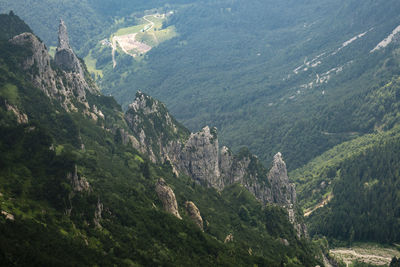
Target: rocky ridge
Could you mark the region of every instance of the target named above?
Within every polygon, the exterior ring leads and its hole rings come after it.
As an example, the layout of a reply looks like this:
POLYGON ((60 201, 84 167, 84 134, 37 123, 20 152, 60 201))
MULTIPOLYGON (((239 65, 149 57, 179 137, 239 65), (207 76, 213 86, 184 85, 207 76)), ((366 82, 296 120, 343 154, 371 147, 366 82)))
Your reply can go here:
MULTIPOLYGON (((139 91, 135 100, 129 107, 125 115, 126 122, 136 137, 132 136, 133 142, 130 143, 138 150, 147 154, 152 161, 162 163, 169 162, 177 174, 184 174, 189 176, 199 183, 220 190, 235 183, 240 183, 254 195, 262 204, 275 203, 287 209, 291 220, 294 224, 295 220, 294 205, 296 201, 295 186, 289 182, 285 163, 280 152, 275 155, 271 171, 266 170, 255 156, 245 149, 235 156, 228 147, 219 148, 217 129, 206 126, 199 132, 191 134, 174 120, 162 103, 139 91)), ((125 135, 126 140, 130 139, 125 135)))
POLYGON ((33 84, 44 92, 49 97, 61 103, 64 109, 68 111, 78 111, 78 106, 82 105, 84 110, 83 112, 90 117, 96 120, 103 114, 95 107, 90 107, 87 98, 87 93, 98 95, 99 93, 98 88, 93 84, 89 85, 85 78, 85 74, 81 63, 73 51, 69 44, 67 29, 62 19, 59 28, 59 42, 54 62, 56 67, 52 66, 52 59, 48 52, 46 45, 39 40, 34 34, 28 32, 17 35, 8 41, 12 44, 25 47, 31 53, 20 62, 22 68, 27 74, 33 84))
MULTIPOLYGON (((138 91, 134 101, 125 114, 125 120, 130 130, 118 128, 123 143, 130 144, 141 152, 147 155, 153 162, 162 163, 170 163, 176 175, 183 173, 191 177, 199 183, 220 190, 234 183, 240 183, 246 188, 263 204, 274 203, 287 208, 292 222, 294 222, 295 189, 289 182, 285 165, 279 152, 274 160, 274 165, 269 174, 256 157, 247 151, 235 155, 226 147, 219 148, 217 129, 207 126, 197 133, 191 133, 174 119, 169 113, 164 104, 138 91)), ((30 33, 24 33, 16 36, 9 41, 14 44, 28 47, 32 53, 21 62, 23 69, 27 71, 33 84, 39 88, 50 98, 59 101, 68 112, 78 112, 77 106, 82 107, 81 111, 89 117, 96 121, 100 118, 104 119, 103 113, 95 106, 90 107, 86 97, 88 93, 100 94, 94 85, 89 85, 85 78, 83 68, 70 46, 66 27, 62 19, 59 28, 59 42, 54 62, 57 68, 52 68, 51 60, 46 47, 37 37, 30 33)), ((167 211, 180 218, 175 197, 171 188, 160 180, 157 184, 156 189, 167 211)), ((76 191, 86 191, 87 186, 86 182, 75 175, 70 175, 71 182, 76 191)))

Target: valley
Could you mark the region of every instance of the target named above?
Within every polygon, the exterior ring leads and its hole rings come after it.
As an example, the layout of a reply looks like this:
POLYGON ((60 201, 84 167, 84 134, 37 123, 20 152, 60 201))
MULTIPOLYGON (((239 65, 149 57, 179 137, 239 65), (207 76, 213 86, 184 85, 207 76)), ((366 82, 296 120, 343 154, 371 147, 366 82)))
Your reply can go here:
MULTIPOLYGON (((103 261, 123 263, 128 266, 153 265, 187 266, 185 261, 198 266, 205 255, 210 266, 282 266, 331 266, 334 258, 342 266, 394 266, 399 255, 400 224, 400 2, 395 0, 360 1, 352 0, 285 1, 175 0, 161 5, 158 1, 98 0, 64 2, 45 0, 28 10, 20 0, 8 3, 0 0, 0 12, 14 8, 22 18, 32 22, 33 31, 39 38, 26 35, 28 46, 20 47, 10 40, 29 28, 12 13, 0 17, 0 96, 0 197, 1 203, 0 232, 6 241, 0 241, 0 249, 21 238, 19 230, 32 236, 42 225, 51 225, 43 240, 67 249, 67 240, 72 240, 73 260, 79 259, 78 246, 88 253, 85 262, 98 257, 97 264, 103 261), (55 35, 59 17, 65 17, 70 35, 55 35), (67 40, 68 46, 60 49, 61 40, 67 40), (52 241, 50 232, 60 237, 52 241), (35 18, 37 12, 47 15, 35 18)), ((1 257, 17 262, 17 251, 1 257)), ((56 263, 57 258, 35 252, 56 263)), ((25 249, 33 255, 30 244, 25 249)))

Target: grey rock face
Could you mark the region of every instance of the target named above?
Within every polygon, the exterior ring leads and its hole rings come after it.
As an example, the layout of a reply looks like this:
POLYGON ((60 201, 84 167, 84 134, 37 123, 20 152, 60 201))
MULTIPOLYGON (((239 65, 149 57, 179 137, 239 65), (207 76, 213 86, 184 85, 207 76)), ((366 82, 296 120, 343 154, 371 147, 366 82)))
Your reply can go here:
POLYGON ((133 142, 133 146, 141 152, 147 154, 153 162, 159 162, 163 163, 167 160, 171 161, 175 161, 174 154, 169 151, 175 151, 181 144, 180 139, 190 135, 188 131, 177 123, 169 114, 164 104, 138 91, 136 95, 136 98, 130 106, 125 114, 125 119, 128 125, 135 135, 137 142, 133 142))
POLYGON ((68 111, 76 111, 78 110, 73 103, 77 101, 83 104, 85 108, 84 113, 93 118, 104 117, 101 111, 96 108, 90 109, 89 105, 86 99, 86 93, 99 94, 98 88, 94 85, 89 86, 85 79, 82 67, 79 60, 69 46, 68 37, 64 23, 61 21, 59 33, 59 46, 57 50, 55 62, 61 69, 61 72, 53 70, 50 63, 51 59, 46 47, 36 36, 31 33, 23 33, 12 38, 10 43, 28 48, 32 52, 21 63, 22 68, 26 71, 33 84, 44 92, 49 97, 60 102, 63 107, 68 111), (69 54, 69 60, 65 59, 66 50, 69 54), (64 67, 72 64, 73 68, 64 67))
POLYGON ((69 173, 67 174, 67 178, 71 183, 72 187, 75 192, 90 192, 91 188, 88 182, 85 177, 78 175, 77 171, 77 167, 75 164, 74 168, 74 172, 73 173, 69 173))
POLYGON ((178 163, 178 169, 200 182, 207 185, 221 190, 223 187, 223 182, 220 178, 219 163, 219 150, 218 141, 215 128, 211 129, 207 126, 197 133, 192 133, 186 142, 181 152, 180 159, 178 163))
POLYGON ((273 193, 273 202, 284 206, 296 203, 296 196, 295 185, 290 183, 288 177, 287 172, 286 165, 282 158, 280 151, 274 157, 272 167, 268 175, 268 179, 271 186, 271 190, 273 193))
MULTIPOLYGON (((274 165, 269 176, 266 169, 262 167, 257 158, 248 151, 235 155, 226 147, 219 148, 217 129, 206 126, 200 131, 186 136, 185 133, 169 114, 164 104, 138 91, 135 101, 130 106, 125 115, 125 119, 135 136, 133 143, 135 148, 149 156, 152 161, 163 163, 167 161, 171 163, 173 170, 176 174, 182 173, 187 175, 202 184, 221 190, 226 186, 236 183, 240 183, 252 193, 261 203, 276 203, 280 205, 286 205, 295 201, 295 194, 294 187, 290 185, 287 175, 286 166, 282 159, 274 161, 274 165)), ((123 139, 129 140, 126 134, 123 139)))
POLYGON ((23 70, 27 71, 27 73, 31 78, 33 84, 42 90, 47 96, 51 97, 55 97, 58 92, 56 84, 56 79, 55 74, 51 67, 50 62, 50 57, 47 51, 46 47, 43 43, 39 41, 37 37, 31 33, 23 33, 16 36, 11 39, 10 42, 16 45, 24 46, 28 48, 32 54, 32 55, 25 58, 23 62, 21 62, 23 70))
POLYGON ((167 184, 163 178, 160 178, 156 184, 156 188, 155 189, 158 196, 162 202, 163 204, 164 209, 169 213, 180 219, 182 219, 179 213, 178 208, 178 207, 175 195, 173 191, 167 184))
MULTIPOLYGON (((286 166, 279 151, 274 157, 272 167, 269 172, 264 168, 257 158, 247 150, 242 150, 239 154, 235 155, 226 147, 219 148, 217 129, 206 126, 200 131, 186 136, 185 133, 169 114, 164 104, 138 91, 134 101, 125 115, 125 120, 133 132, 135 137, 131 136, 124 131, 120 131, 125 143, 131 142, 135 148, 146 154, 155 162, 163 163, 167 161, 171 163, 175 175, 185 174, 202 184, 220 190, 235 183, 239 183, 252 193, 262 204, 272 203, 283 207, 288 211, 289 219, 298 232, 303 232, 304 226, 296 222, 294 207, 296 200, 296 193, 294 184, 289 183, 286 166)), ((171 213, 179 216, 174 195, 167 197, 162 197, 165 209, 171 213)), ((163 191, 173 193, 169 187, 163 191)), ((156 187, 161 188, 160 181, 156 187)))
POLYGON ((192 202, 190 201, 186 201, 185 206, 187 212, 194 223, 203 231, 203 220, 201 216, 200 212, 196 205, 192 202))
POLYGON ((67 32, 67 28, 63 20, 60 20, 58 36, 58 46, 56 50, 55 57, 55 63, 62 69, 68 72, 74 72, 79 74, 83 77, 84 74, 79 60, 75 54, 70 46, 69 41, 68 33, 67 32))
POLYGON ((272 203, 271 199, 272 199, 271 191, 267 182, 266 175, 266 170, 259 164, 261 164, 256 157, 246 150, 242 156, 235 155, 226 147, 222 147, 220 154, 220 164, 221 176, 224 182, 224 186, 236 183, 240 183, 256 197, 262 204, 272 203), (259 168, 254 169, 256 165, 259 168))

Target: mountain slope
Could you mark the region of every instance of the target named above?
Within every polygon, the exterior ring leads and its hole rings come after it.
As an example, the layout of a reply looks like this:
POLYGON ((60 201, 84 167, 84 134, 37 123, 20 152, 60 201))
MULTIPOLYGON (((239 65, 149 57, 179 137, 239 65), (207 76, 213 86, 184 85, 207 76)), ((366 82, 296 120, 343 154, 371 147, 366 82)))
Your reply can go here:
POLYGON ((386 243, 398 242, 399 238, 398 233, 400 229, 398 223, 400 216, 398 203, 399 189, 398 162, 399 128, 397 127, 390 131, 367 135, 342 144, 328 151, 305 166, 290 173, 298 185, 299 197, 299 202, 306 210, 307 220, 311 234, 319 233, 329 237, 351 242, 356 241, 372 241, 386 243))
POLYGON ((290 169, 295 169, 335 145, 352 138, 351 132, 369 133, 373 130, 369 127, 354 130, 352 125, 339 123, 345 116, 354 121, 349 104, 342 109, 344 103, 366 93, 398 71, 397 59, 385 64, 392 57, 391 46, 373 53, 369 53, 400 24, 397 12, 400 8, 398 1, 365 1, 361 4, 357 1, 316 1, 302 2, 284 1, 277 6, 268 1, 234 2, 217 1, 200 3, 179 9, 167 23, 176 27, 179 36, 149 52, 143 62, 127 58, 115 70, 109 65, 103 69, 104 77, 100 84, 105 92, 113 94, 125 107, 138 88, 166 102, 175 116, 194 131, 209 123, 219 128, 222 142, 237 151, 242 145, 247 146, 265 162, 270 162, 273 156, 272 151, 280 151, 285 155, 290 169), (377 67, 383 65, 390 67, 388 72, 377 67), (328 136, 323 132, 337 133, 328 136), (130 84, 137 86, 131 90, 130 84))
MULTIPOLYGON (((307 266, 316 264, 314 247, 307 240, 298 237, 285 209, 269 204, 264 207, 242 186, 234 184, 220 192, 201 186, 185 175, 175 176, 169 164, 154 164, 148 157, 132 147, 132 143, 125 143, 123 133, 134 136, 125 120, 121 108, 113 98, 101 95, 82 64, 76 69, 67 68, 71 64, 60 64, 59 60, 50 58, 43 44, 31 33, 12 32, 19 35, 10 40, 0 39, 0 137, 0 210, 0 260, 6 265, 16 266, 31 265, 57 265, 64 266, 87 265, 152 266, 158 265, 171 266, 205 265, 210 266, 246 266, 250 265, 269 266, 307 266), (180 220, 163 209, 164 199, 160 199, 155 190, 160 177, 164 178, 170 190, 175 192, 180 220), (189 200, 194 202, 199 209, 204 222, 203 233, 186 213, 184 203, 189 200)), ((60 53, 72 53, 68 63, 76 62, 74 51, 70 51, 60 42, 58 49, 60 53)), ((15 28, 25 29, 26 25, 19 21, 20 27, 15 28)))

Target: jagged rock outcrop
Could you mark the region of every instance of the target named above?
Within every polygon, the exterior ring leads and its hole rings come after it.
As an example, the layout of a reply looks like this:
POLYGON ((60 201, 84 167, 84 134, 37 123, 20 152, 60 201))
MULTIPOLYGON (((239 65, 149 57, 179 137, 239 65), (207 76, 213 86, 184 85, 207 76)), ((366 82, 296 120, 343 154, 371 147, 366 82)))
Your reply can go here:
POLYGON ((253 193, 258 200, 264 204, 269 203, 276 203, 280 205, 287 205, 295 202, 295 194, 294 187, 289 182, 287 175, 286 166, 279 152, 275 157, 274 164, 269 174, 256 157, 247 150, 242 150, 238 155, 234 155, 227 147, 219 148, 217 129, 206 126, 200 131, 189 135, 187 130, 177 123, 169 113, 164 104, 138 91, 135 101, 130 106, 125 115, 125 120, 135 136, 130 136, 122 129, 121 134, 125 143, 130 141, 136 149, 146 154, 155 162, 170 162, 174 171, 178 174, 184 173, 200 183, 221 190, 228 185, 239 183, 253 193))
POLYGON ((1 212, 2 216, 3 214, 7 220, 14 221, 15 219, 13 214, 7 212, 2 210, 1 212))
POLYGON ((91 188, 88 182, 85 177, 79 175, 77 171, 77 167, 75 164, 74 168, 74 172, 73 173, 69 173, 67 174, 67 178, 71 183, 72 187, 75 192, 90 192, 91 188))
POLYGON ((51 58, 47 51, 47 47, 34 35, 31 33, 23 33, 16 36, 11 39, 10 42, 16 45, 24 46, 30 50, 31 55, 26 57, 21 63, 23 70, 27 71, 27 73, 31 78, 34 85, 42 90, 46 95, 50 97, 56 97, 59 93, 63 94, 65 92, 59 92, 59 89, 57 87, 57 81, 55 73, 51 67, 50 62, 51 58))
POLYGON ((134 102, 130 105, 125 115, 125 119, 128 125, 134 134, 135 137, 124 136, 131 139, 133 146, 141 152, 146 154, 154 162, 159 162, 163 163, 167 160, 174 162, 179 161, 174 156, 180 153, 181 140, 185 140, 190 135, 189 131, 182 126, 170 116, 167 109, 164 104, 139 91, 136 95, 134 102))
POLYGON ((102 227, 100 223, 101 218, 102 220, 103 205, 100 201, 100 199, 98 199, 98 200, 95 211, 93 220, 95 227, 99 228, 101 229, 102 227))
POLYGON ((13 112, 16 117, 18 125, 19 124, 27 124, 28 122, 28 116, 24 113, 21 112, 16 106, 6 103, 5 104, 7 111, 9 111, 13 112))
MULTIPOLYGON (((152 161, 163 163, 169 161, 176 174, 186 174, 201 184, 222 190, 226 187, 235 183, 240 183, 256 197, 262 204, 273 203, 281 206, 288 211, 289 219, 299 232, 303 232, 304 226, 296 222, 294 207, 296 200, 296 193, 294 185, 289 182, 285 163, 280 152, 275 155, 270 172, 262 166, 257 157, 251 154, 247 149, 243 149, 237 154, 232 153, 227 147, 219 147, 217 129, 206 126, 198 132, 190 134, 169 115, 165 105, 141 92, 137 92, 135 101, 129 107, 124 117, 134 136, 130 135, 124 130, 120 131, 124 143, 130 143, 141 152, 147 154, 152 161)), ((172 208, 175 204, 169 204, 172 208)))
POLYGON ((179 161, 175 163, 179 170, 190 176, 201 183, 208 185, 221 190, 224 186, 222 179, 220 179, 219 162, 219 149, 218 140, 215 127, 210 129, 207 125, 200 132, 191 134, 189 138, 185 143, 183 148, 180 154, 179 161))
POLYGON ((74 72, 79 74, 82 76, 84 75, 82 67, 77 57, 70 46, 69 41, 68 33, 67 32, 67 28, 62 18, 59 25, 58 40, 58 46, 56 50, 54 61, 60 68, 68 72, 74 72))
POLYGON ((75 102, 82 103, 85 108, 84 113, 91 117, 95 116, 98 117, 103 113, 96 108, 90 107, 86 98, 86 91, 95 94, 99 94, 98 88, 93 84, 89 85, 86 81, 82 65, 77 57, 69 45, 68 36, 66 30, 65 24, 61 21, 59 33, 59 44, 57 49, 55 63, 60 69, 56 71, 51 65, 51 58, 46 47, 36 36, 31 33, 23 33, 11 38, 10 43, 27 48, 31 53, 25 57, 21 63, 22 69, 26 71, 27 75, 35 86, 42 90, 47 96, 60 102, 67 111, 78 111, 75 102), (66 67, 73 64, 73 67, 66 67), (69 56, 65 56, 67 52, 69 56))
POLYGON ((274 157, 272 167, 268 175, 268 180, 271 186, 272 195, 273 197, 272 201, 280 205, 285 206, 293 204, 296 202, 296 196, 295 185, 289 182, 289 179, 287 173, 286 165, 282 158, 282 155, 279 151, 274 157))
POLYGON ((234 239, 233 234, 228 234, 225 239, 224 242, 225 243, 233 242, 234 239))
POLYGON ((191 201, 186 201, 185 206, 187 212, 193 222, 203 231, 203 220, 201 216, 200 212, 196 205, 191 201))
POLYGON ((240 183, 256 197, 262 204, 271 203, 272 198, 271 191, 267 179, 267 171, 258 160, 255 156, 250 153, 247 149, 242 149, 238 155, 234 155, 227 147, 222 147, 220 153, 220 164, 221 176, 225 185, 230 185, 236 183, 240 183))
POLYGON ((179 213, 178 208, 178 207, 175 195, 173 191, 168 185, 163 178, 160 178, 156 184, 156 188, 155 189, 157 194, 159 198, 163 204, 164 209, 169 213, 170 213, 180 219, 182 219, 179 213))

